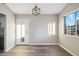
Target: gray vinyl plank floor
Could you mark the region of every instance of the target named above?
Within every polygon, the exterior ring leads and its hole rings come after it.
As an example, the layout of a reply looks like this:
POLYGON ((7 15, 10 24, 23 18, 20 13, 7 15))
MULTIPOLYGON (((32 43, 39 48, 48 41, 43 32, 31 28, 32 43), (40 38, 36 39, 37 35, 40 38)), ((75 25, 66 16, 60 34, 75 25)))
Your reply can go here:
POLYGON ((1 56, 73 56, 70 54, 62 48, 60 46, 56 45, 28 45, 26 46, 17 46, 13 48, 13 49, 8 52, 2 53, 0 53, 1 56))

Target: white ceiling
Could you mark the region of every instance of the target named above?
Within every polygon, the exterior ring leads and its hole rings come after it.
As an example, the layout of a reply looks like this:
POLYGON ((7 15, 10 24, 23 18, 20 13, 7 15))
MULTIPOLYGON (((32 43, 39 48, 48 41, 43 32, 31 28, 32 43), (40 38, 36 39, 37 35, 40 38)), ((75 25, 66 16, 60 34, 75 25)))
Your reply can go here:
POLYGON ((60 13, 63 8, 68 4, 66 3, 6 3, 6 4, 9 8, 13 10, 14 13, 19 14, 32 14, 32 10, 35 6, 36 4, 41 10, 41 14, 56 14, 60 13))

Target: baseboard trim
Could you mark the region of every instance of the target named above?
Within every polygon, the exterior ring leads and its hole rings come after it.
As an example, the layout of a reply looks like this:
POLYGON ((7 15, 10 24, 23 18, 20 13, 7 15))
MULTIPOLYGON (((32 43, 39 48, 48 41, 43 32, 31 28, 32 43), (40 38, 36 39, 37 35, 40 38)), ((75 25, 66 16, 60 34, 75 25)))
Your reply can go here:
POLYGON ((71 51, 67 49, 63 46, 61 44, 57 44, 64 49, 72 55, 74 56, 78 56, 72 52, 71 51))
POLYGON ((29 43, 31 44, 27 44, 30 45, 58 45, 58 43, 29 43))
POLYGON ((3 52, 8 52, 9 51, 17 45, 14 45, 10 47, 3 52))

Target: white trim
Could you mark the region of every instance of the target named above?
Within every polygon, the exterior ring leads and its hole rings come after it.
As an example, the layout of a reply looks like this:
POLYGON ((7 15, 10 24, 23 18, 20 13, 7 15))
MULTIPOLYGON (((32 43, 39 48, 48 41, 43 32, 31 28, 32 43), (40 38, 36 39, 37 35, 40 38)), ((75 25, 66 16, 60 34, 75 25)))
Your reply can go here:
POLYGON ((58 45, 58 43, 29 43, 31 44, 27 44, 30 45, 58 45))
POLYGON ((28 45, 28 43, 18 43, 15 45, 28 45))
POLYGON ((78 38, 79 40, 79 36, 73 35, 63 35, 65 36, 74 38, 78 38))
POLYGON ((14 47, 17 45, 14 45, 8 48, 9 49, 4 50, 4 52, 8 52, 9 51, 14 47))
POLYGON ((72 52, 71 51, 67 49, 63 46, 61 44, 57 44, 61 47, 74 56, 78 56, 72 52))

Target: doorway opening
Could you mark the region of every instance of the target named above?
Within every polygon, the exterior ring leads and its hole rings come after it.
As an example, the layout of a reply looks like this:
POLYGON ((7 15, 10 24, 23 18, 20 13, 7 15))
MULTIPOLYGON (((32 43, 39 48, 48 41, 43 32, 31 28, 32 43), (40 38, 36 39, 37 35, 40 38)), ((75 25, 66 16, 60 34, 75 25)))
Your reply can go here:
POLYGON ((27 45, 29 40, 29 20, 23 19, 18 19, 16 23, 16 44, 19 45, 27 45))
POLYGON ((5 14, 1 14, 0 12, 0 52, 4 52, 4 46, 5 42, 4 44, 5 34, 5 29, 6 24, 5 20, 6 22, 6 18, 5 14))

